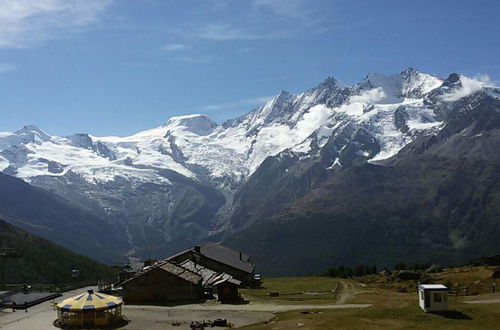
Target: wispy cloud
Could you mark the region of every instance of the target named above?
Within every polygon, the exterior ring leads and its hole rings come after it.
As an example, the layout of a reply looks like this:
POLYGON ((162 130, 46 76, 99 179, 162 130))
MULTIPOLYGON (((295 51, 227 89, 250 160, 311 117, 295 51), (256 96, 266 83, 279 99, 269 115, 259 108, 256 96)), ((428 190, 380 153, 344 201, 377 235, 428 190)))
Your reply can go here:
POLYGON ((178 43, 174 43, 176 44, 168 44, 164 46, 163 45, 163 50, 167 52, 172 52, 181 51, 187 49, 188 47, 187 45, 178 43))
POLYGON ((496 65, 487 65, 479 67, 482 69, 491 70, 489 69, 494 70, 499 70, 500 68, 500 64, 496 65))
POLYGON ((257 7, 266 8, 270 10, 276 14, 276 15, 295 18, 303 17, 309 15, 309 11, 305 7, 306 0, 253 0, 253 5, 257 7))
POLYGON ((239 100, 225 103, 209 105, 205 106, 204 109, 208 111, 225 110, 245 107, 256 106, 262 105, 274 97, 275 96, 263 96, 259 97, 239 100))
POLYGON ((201 27, 191 29, 185 28, 174 31, 179 33, 185 36, 200 39, 220 41, 229 40, 264 40, 279 39, 287 37, 289 33, 278 32, 259 33, 235 27, 230 24, 208 24, 201 27))
POLYGON ((264 79, 259 80, 259 82, 268 82, 279 81, 295 79, 300 77, 300 75, 296 74, 285 74, 287 75, 275 76, 271 76, 264 79))
POLYGON ((464 76, 460 76, 460 80, 461 86, 458 88, 448 93, 442 95, 441 98, 443 101, 450 102, 454 102, 462 98, 470 95, 486 87, 496 87, 494 81, 493 83, 488 75, 478 75, 477 77, 471 78, 464 76))
POLYGON ((0 73, 2 73, 15 70, 17 67, 9 63, 0 63, 0 73))
POLYGON ((213 56, 209 55, 198 55, 196 56, 183 56, 178 58, 179 60, 187 63, 196 64, 205 64, 210 62, 214 59, 213 56))
POLYGON ((159 65, 154 63, 140 62, 120 62, 119 64, 123 66, 133 67, 144 68, 158 68, 159 66, 159 65))
MULTIPOLYGON (((332 29, 332 22, 326 20, 331 18, 330 13, 320 12, 316 6, 312 6, 305 0, 252 0, 245 3, 246 9, 242 15, 236 19, 232 16, 219 21, 195 25, 186 24, 169 30, 170 32, 188 39, 197 39, 215 41, 253 41, 287 39, 295 39, 306 35, 323 33, 332 29)), ((213 6, 219 11, 226 10, 233 5, 242 3, 237 1, 221 1, 215 1, 213 6)))
POLYGON ((112 0, 17 0, 13 1, 3 0, 0 3, 0 48, 22 48, 29 47, 48 40, 62 37, 71 30, 76 30, 81 29, 97 21, 101 13, 108 7, 112 0))
POLYGON ((212 0, 211 3, 211 7, 210 9, 214 12, 218 12, 226 10, 234 1, 232 0, 212 0))

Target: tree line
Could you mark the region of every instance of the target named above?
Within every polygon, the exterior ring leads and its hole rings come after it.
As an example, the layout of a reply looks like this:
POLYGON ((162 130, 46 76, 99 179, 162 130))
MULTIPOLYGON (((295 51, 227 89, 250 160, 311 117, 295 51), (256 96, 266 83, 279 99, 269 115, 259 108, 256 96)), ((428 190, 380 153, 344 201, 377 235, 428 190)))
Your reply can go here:
MULTIPOLYGON (((330 267, 326 269, 322 275, 333 277, 342 278, 357 277, 375 274, 378 272, 376 265, 368 266, 363 265, 359 265, 354 267, 348 267, 341 265, 343 266, 330 267)), ((401 261, 396 263, 392 269, 396 271, 405 270, 414 270, 412 271, 424 270, 430 267, 430 264, 426 263, 415 263, 410 266, 401 261)), ((383 271, 390 272, 389 268, 383 268, 383 271)))

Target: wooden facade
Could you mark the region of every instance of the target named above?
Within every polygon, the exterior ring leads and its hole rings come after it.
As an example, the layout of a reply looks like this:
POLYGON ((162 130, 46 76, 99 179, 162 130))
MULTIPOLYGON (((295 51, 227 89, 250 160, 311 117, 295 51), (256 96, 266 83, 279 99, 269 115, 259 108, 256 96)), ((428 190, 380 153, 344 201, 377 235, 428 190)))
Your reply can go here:
POLYGON ((238 285, 227 281, 220 283, 216 286, 217 290, 217 295, 218 301, 222 302, 223 303, 232 303, 241 302, 242 300, 238 290, 238 285))
POLYGON ((143 273, 139 274, 123 283, 123 298, 125 303, 132 304, 168 303, 174 301, 183 301, 198 300, 203 296, 202 281, 201 276, 175 266, 170 265, 155 266, 143 273))

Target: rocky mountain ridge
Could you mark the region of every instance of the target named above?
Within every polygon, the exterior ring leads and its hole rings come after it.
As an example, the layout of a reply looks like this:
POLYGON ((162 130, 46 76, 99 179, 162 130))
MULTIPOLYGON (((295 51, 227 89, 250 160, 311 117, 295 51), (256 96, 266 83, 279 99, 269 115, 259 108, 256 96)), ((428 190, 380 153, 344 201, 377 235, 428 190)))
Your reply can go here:
POLYGON ((219 125, 203 115, 190 115, 171 118, 164 125, 126 137, 97 137, 87 134, 77 134, 66 137, 51 136, 34 126, 27 126, 15 132, 0 133, 0 170, 60 195, 72 202, 90 209, 117 227, 128 237, 129 256, 162 255, 177 251, 208 237, 215 239, 251 226, 262 219, 273 215, 310 192, 315 186, 340 171, 367 163, 378 164, 384 163, 420 136, 436 134, 445 127, 444 123, 463 98, 480 93, 498 99, 499 90, 487 82, 454 74, 444 80, 409 68, 399 74, 386 76, 371 73, 357 85, 349 87, 330 77, 316 87, 298 95, 282 92, 262 106, 242 116, 219 125))

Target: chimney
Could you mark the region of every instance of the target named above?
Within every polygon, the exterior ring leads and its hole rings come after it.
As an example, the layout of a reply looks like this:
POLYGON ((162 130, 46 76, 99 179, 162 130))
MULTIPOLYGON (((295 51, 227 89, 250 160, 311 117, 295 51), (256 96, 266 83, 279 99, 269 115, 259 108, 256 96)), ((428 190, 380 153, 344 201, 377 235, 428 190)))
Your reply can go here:
POLYGON ((239 259, 242 260, 242 253, 243 252, 239 251, 239 259))
POLYGON ((200 245, 196 245, 194 248, 195 252, 200 253, 201 249, 200 245))

